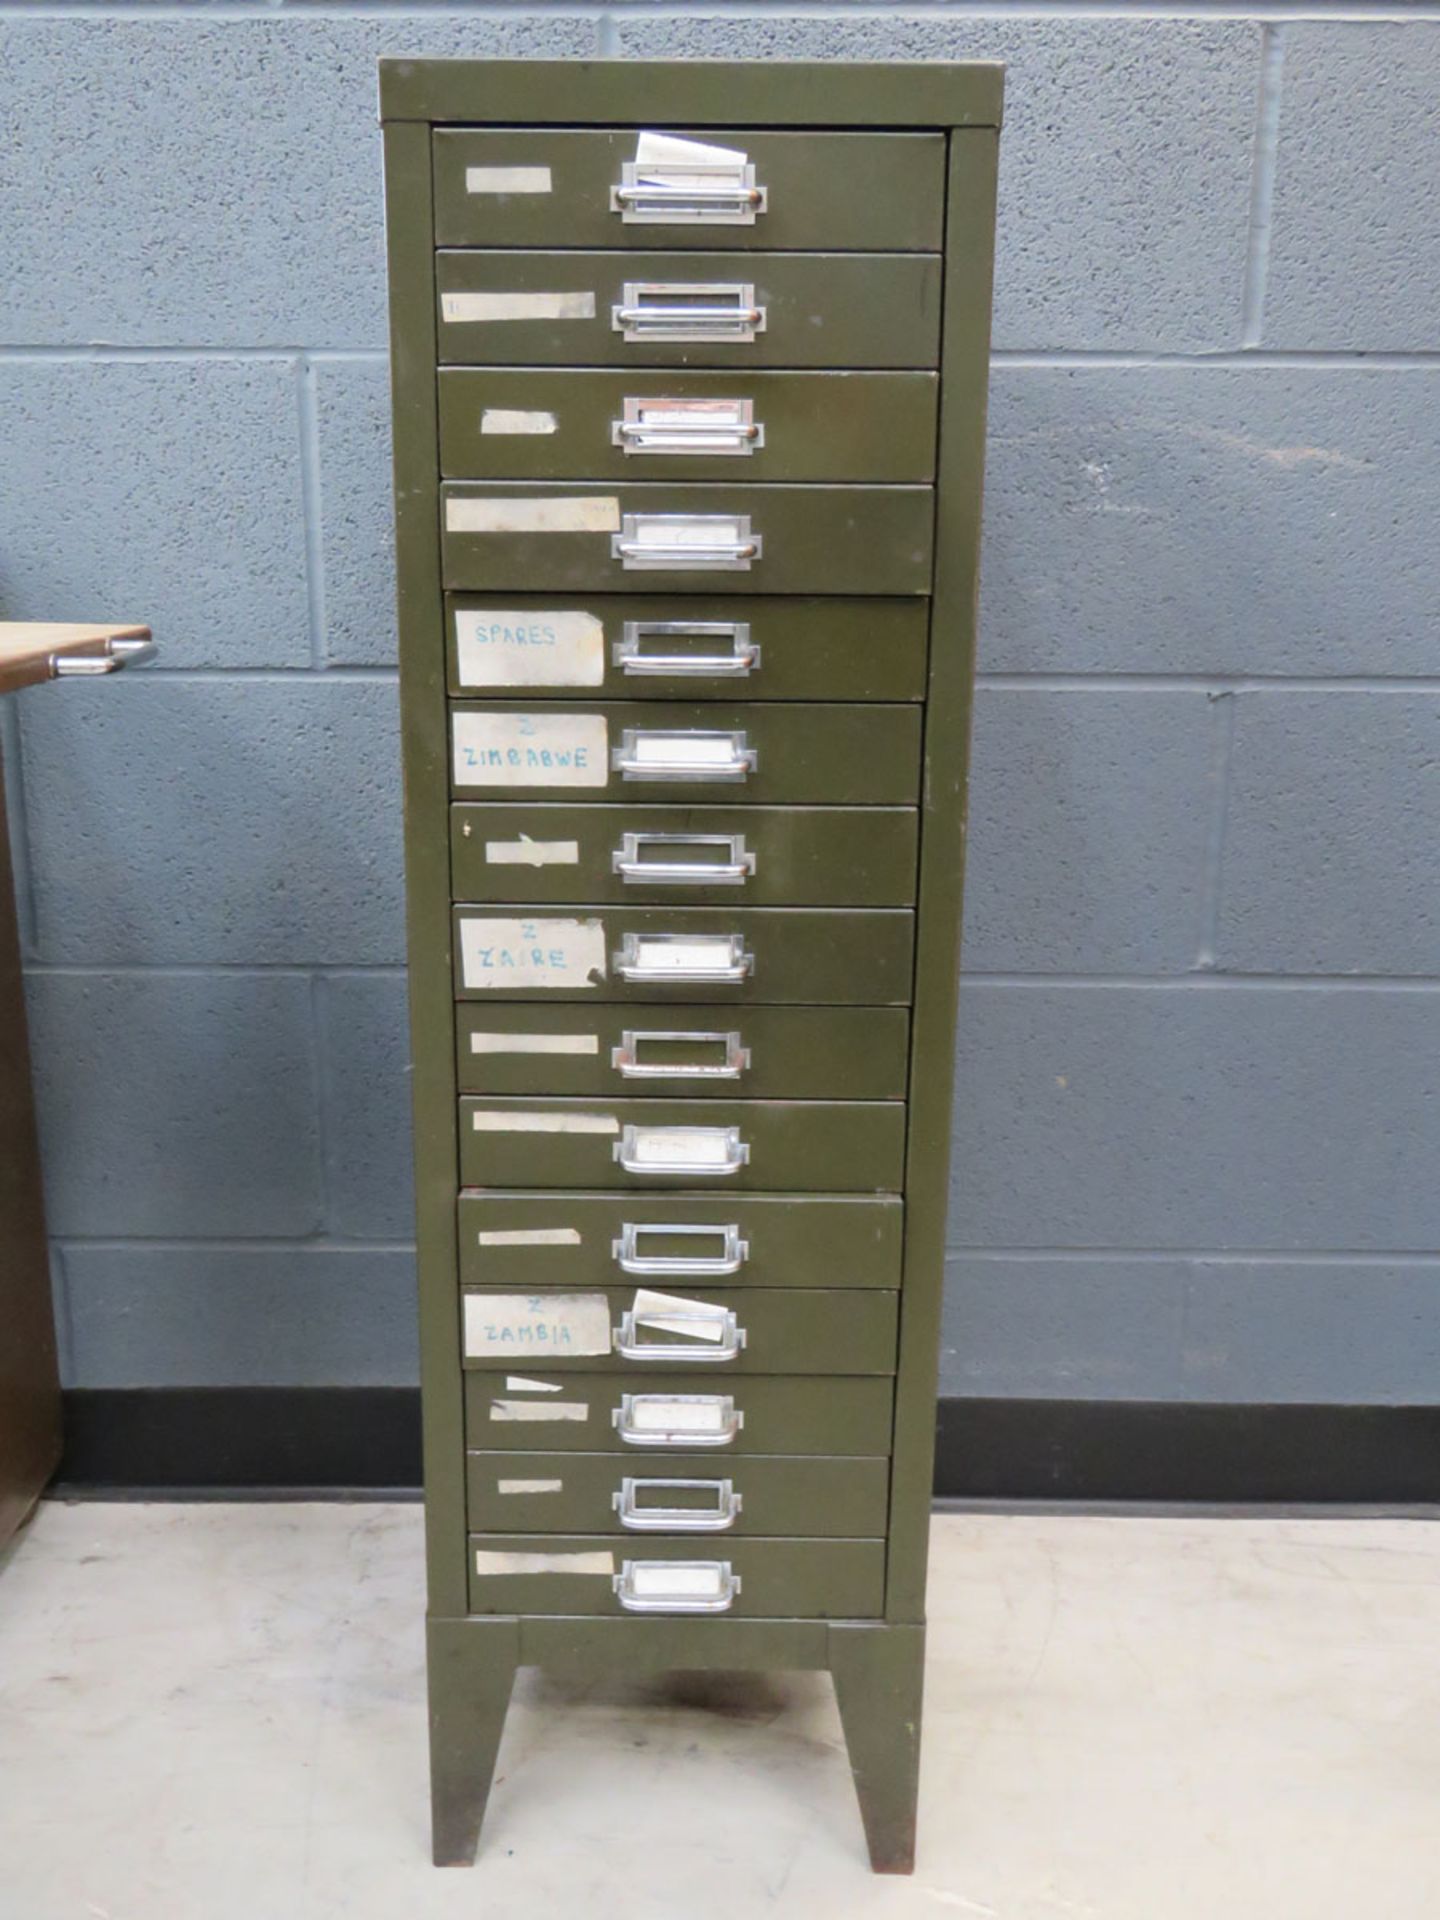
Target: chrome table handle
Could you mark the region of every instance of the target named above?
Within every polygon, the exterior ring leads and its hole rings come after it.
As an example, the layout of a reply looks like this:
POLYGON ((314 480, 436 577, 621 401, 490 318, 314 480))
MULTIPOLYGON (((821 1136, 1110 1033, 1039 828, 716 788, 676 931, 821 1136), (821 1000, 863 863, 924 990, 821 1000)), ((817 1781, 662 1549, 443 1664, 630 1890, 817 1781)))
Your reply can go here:
POLYGON ((612 854, 612 870, 629 883, 674 885, 743 884, 756 870, 756 855, 747 849, 743 834, 703 834, 640 831, 624 833, 620 847, 612 854), (725 848, 730 859, 713 865, 704 861, 642 860, 640 854, 646 847, 706 847, 725 848))
POLYGON ((611 768, 627 780, 710 782, 742 782, 758 767, 758 751, 749 744, 746 730, 727 731, 624 728, 620 744, 611 751, 611 768))
POLYGON ((611 1065, 626 1079, 711 1079, 738 1080, 751 1063, 751 1054, 738 1031, 658 1030, 628 1030, 623 1030, 621 1044, 612 1048, 611 1065), (722 1046, 725 1051, 723 1060, 716 1062, 689 1060, 644 1063, 639 1057, 639 1048, 646 1042, 708 1044, 722 1046))
POLYGON ((628 676, 747 677, 761 665, 761 646, 751 640, 749 622, 625 621, 622 638, 613 643, 612 663, 628 676), (732 643, 729 653, 643 653, 640 648, 648 636, 670 639, 691 636, 726 638, 732 643))
POLYGON ((630 983, 735 984, 754 976, 754 955, 745 948, 743 935, 638 934, 630 931, 624 935, 620 949, 612 955, 612 966, 618 977, 630 983))
POLYGON ((756 301, 753 283, 636 282, 623 284, 622 299, 611 307, 611 327, 629 342, 666 341, 688 342, 721 341, 752 342, 757 334, 766 330, 767 309, 756 301))
POLYGON ((657 1307, 651 1314, 640 1314, 633 1308, 623 1310, 619 1325, 612 1330, 613 1350, 625 1359, 636 1363, 674 1365, 727 1363, 736 1359, 747 1344, 746 1330, 739 1325, 735 1309, 726 1309, 718 1315, 713 1309, 701 1307, 686 1309, 657 1307), (714 1341, 698 1338, 691 1340, 641 1340, 641 1323, 648 1319, 663 1320, 666 1324, 691 1322, 698 1326, 719 1326, 720 1338, 714 1341))
POLYGON ((754 225, 758 215, 768 210, 768 189, 756 182, 754 163, 732 168, 693 162, 670 167, 632 162, 622 162, 621 181, 610 188, 610 210, 621 214, 622 224, 754 225))
POLYGON ((741 1581, 728 1561, 684 1561, 672 1560, 640 1561, 624 1560, 621 1572, 612 1576, 613 1587, 622 1608, 634 1612, 713 1614, 728 1611, 741 1589, 741 1581))
POLYGON ((752 399, 701 400, 625 397, 622 418, 612 422, 611 441, 628 456, 702 454, 748 457, 765 445, 764 425, 754 421, 752 399))
POLYGON ((621 531, 611 536, 611 557, 621 561, 623 570, 672 571, 747 571, 763 551, 762 537, 752 533, 749 514, 631 514, 623 514, 621 531))
POLYGON ((48 667, 51 678, 76 677, 90 677, 118 672, 128 666, 144 664, 155 658, 159 647, 153 640, 108 637, 102 654, 87 655, 55 653, 49 657, 48 667))
POLYGON ((749 1245, 736 1224, 716 1225, 623 1222, 620 1236, 612 1242, 612 1256, 622 1272, 635 1276, 726 1277, 738 1273, 749 1256, 749 1245), (721 1251, 714 1255, 646 1255, 641 1252, 641 1237, 648 1234, 689 1239, 721 1237, 721 1251))
POLYGON ((625 1171, 636 1174, 723 1176, 739 1172, 750 1160, 750 1146, 741 1137, 738 1127, 649 1126, 626 1124, 612 1149, 614 1159, 625 1171))
POLYGON ((712 1532, 728 1530, 742 1510, 743 1500, 730 1479, 646 1478, 623 1475, 620 1488, 612 1497, 612 1506, 623 1529, 634 1531, 712 1532), (640 1494, 647 1490, 665 1493, 702 1492, 714 1495, 715 1508, 701 1507, 641 1505, 640 1494))
POLYGON ((611 1423, 622 1443, 649 1448, 680 1448, 721 1447, 731 1445, 744 1424, 744 1412, 737 1409, 731 1395, 699 1394, 622 1393, 619 1406, 612 1410, 611 1423))

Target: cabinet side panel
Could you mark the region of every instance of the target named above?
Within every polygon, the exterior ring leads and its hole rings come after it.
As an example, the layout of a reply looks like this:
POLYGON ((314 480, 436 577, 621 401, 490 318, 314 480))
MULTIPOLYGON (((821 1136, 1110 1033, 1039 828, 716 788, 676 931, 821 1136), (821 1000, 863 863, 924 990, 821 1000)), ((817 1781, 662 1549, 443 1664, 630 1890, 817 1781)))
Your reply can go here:
POLYGON ((886 1615, 892 1622, 923 1619, 934 1447, 935 1393, 942 1292, 970 725, 974 670, 992 277, 997 135, 987 128, 952 131, 948 166, 935 577, 925 738, 918 929, 906 1170, 906 1224, 886 1615))
POLYGON ((430 128, 421 122, 385 127, 385 165, 391 340, 396 537, 407 874, 407 914, 411 1019, 429 1600, 432 1615, 451 1617, 466 1613, 464 1450, 455 1214, 458 1163, 449 897, 444 639, 439 560, 438 481, 430 128))

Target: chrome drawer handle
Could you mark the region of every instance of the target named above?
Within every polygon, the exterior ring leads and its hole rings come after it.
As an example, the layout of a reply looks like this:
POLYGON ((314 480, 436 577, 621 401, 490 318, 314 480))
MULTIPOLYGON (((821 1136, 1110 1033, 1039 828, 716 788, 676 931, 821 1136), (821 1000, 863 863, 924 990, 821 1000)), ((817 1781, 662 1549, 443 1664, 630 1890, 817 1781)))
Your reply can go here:
POLYGON ((612 854, 612 870, 629 883, 674 885, 741 884, 756 871, 756 854, 747 850, 743 834, 698 834, 642 831, 624 833, 620 847, 612 854), (712 847, 725 849, 729 858, 713 864, 702 860, 644 860, 639 856, 646 847, 712 847))
POLYGON ((728 1561, 624 1560, 621 1572, 612 1577, 613 1588, 622 1608, 633 1612, 707 1614, 727 1612, 741 1589, 741 1581, 728 1561))
POLYGON ((611 535, 611 557, 621 560, 623 570, 672 571, 747 571, 764 550, 761 536, 752 533, 749 514, 684 515, 655 513, 622 515, 622 532, 611 535))
POLYGON ((724 1277, 738 1273, 749 1256, 749 1246, 736 1224, 716 1225, 623 1222, 620 1236, 612 1242, 612 1256, 623 1273, 637 1276, 724 1277), (642 1235, 655 1235, 688 1239, 721 1237, 721 1251, 714 1255, 645 1255, 640 1251, 642 1235))
POLYGON ((743 782, 758 766, 758 751, 750 746, 746 730, 654 729, 624 728, 620 744, 611 752, 611 768, 628 780, 712 782, 743 782))
POLYGON ((623 1528, 634 1531, 711 1532, 729 1530, 742 1510, 743 1500, 730 1479, 642 1478, 622 1475, 621 1487, 612 1497, 612 1506, 623 1528), (640 1495, 647 1490, 662 1493, 700 1492, 714 1496, 715 1507, 642 1505, 640 1495))
POLYGON ((698 1307, 690 1310, 656 1308, 650 1315, 641 1315, 633 1308, 625 1310, 612 1335, 614 1350, 623 1358, 636 1363, 675 1365, 726 1363, 735 1360, 746 1345, 746 1331, 738 1323, 735 1311, 729 1308, 718 1314, 713 1308, 698 1307), (663 1320, 667 1327, 677 1323, 693 1323, 698 1327, 720 1327, 719 1340, 641 1340, 639 1331, 646 1318, 663 1320))
POLYGON ((674 676, 747 677, 761 665, 761 646, 751 640, 749 622, 641 621, 625 621, 622 638, 612 645, 612 662, 628 676, 674 676), (731 644, 729 653, 646 653, 641 650, 646 639, 653 636, 664 640, 690 636, 727 638, 731 644))
POLYGON ((620 950, 612 955, 612 965, 619 978, 633 983, 739 983, 754 975, 754 955, 745 948, 743 935, 642 934, 631 932, 624 934, 620 950))
POLYGON ((738 1080, 751 1063, 751 1054, 738 1031, 654 1030, 623 1030, 621 1044, 612 1048, 611 1065, 626 1079, 713 1079, 738 1080), (644 1063, 639 1057, 640 1046, 649 1043, 689 1043, 696 1046, 717 1045, 725 1049, 723 1060, 716 1062, 687 1060, 644 1063))
POLYGON ((639 282, 623 284, 622 300, 611 308, 612 329, 631 342, 750 341, 766 329, 766 307, 756 302, 754 283, 723 283, 639 282))
POLYGON ((689 400, 678 398, 625 397, 623 418, 612 422, 611 440, 628 456, 650 454, 748 456, 765 445, 765 426, 754 422, 752 399, 689 400))
POLYGON ((750 1160, 750 1146, 741 1138, 738 1127, 647 1126, 626 1124, 612 1149, 613 1158, 628 1173, 645 1174, 725 1176, 739 1172, 750 1160))
POLYGON ((619 1406, 612 1410, 611 1423, 623 1443, 650 1448, 679 1448, 720 1447, 732 1444, 745 1422, 731 1395, 687 1394, 623 1393, 619 1406))
POLYGON ((757 216, 767 210, 768 188, 756 183, 754 163, 731 167, 690 161, 673 167, 633 162, 622 162, 621 182, 610 188, 610 210, 620 213, 623 224, 718 225, 754 225, 757 216))
POLYGON ((108 636, 103 653, 89 655, 51 654, 48 663, 49 677, 92 677, 117 672, 128 666, 145 664, 155 658, 159 646, 152 640, 108 636))

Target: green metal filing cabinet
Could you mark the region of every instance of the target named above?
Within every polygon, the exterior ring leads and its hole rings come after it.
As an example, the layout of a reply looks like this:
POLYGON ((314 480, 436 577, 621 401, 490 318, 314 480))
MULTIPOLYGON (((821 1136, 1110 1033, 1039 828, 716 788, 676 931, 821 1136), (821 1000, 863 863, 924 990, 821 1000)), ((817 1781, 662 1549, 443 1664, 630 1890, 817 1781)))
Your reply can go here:
POLYGON ((874 1868, 913 1866, 931 1475, 1001 79, 998 67, 385 61, 380 82, 386 149, 427 1499, 434 1846, 439 1863, 472 1860, 515 1669, 814 1668, 833 1675, 874 1868))

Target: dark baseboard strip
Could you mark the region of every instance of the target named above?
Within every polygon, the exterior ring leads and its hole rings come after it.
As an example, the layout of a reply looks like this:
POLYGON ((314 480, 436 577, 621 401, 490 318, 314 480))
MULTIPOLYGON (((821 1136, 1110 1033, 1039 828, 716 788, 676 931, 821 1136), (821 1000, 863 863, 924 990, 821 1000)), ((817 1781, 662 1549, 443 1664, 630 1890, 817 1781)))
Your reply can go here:
POLYGON ((282 1497, 353 1498, 365 1493, 388 1498, 420 1487, 421 1435, 419 1390, 412 1388, 345 1388, 81 1389, 65 1395, 65 1448, 52 1497, 282 1497))
MULTIPOLYGON (((1440 1502, 1440 1406, 1237 1405, 951 1398, 940 1402, 935 1481, 936 1498, 971 1502, 1058 1505, 1424 1507, 1440 1502)), ((421 1477, 419 1395, 413 1388, 76 1389, 66 1395, 66 1449, 52 1498, 391 1498, 413 1496, 421 1477)))
POLYGON ((1424 1506, 1440 1501, 1440 1406, 1384 1406, 952 1399, 940 1402, 935 1490, 938 1497, 1006 1502, 1328 1506, 1424 1506))

